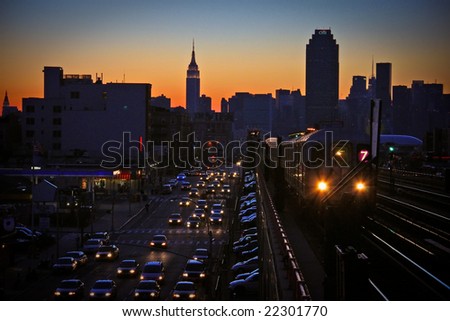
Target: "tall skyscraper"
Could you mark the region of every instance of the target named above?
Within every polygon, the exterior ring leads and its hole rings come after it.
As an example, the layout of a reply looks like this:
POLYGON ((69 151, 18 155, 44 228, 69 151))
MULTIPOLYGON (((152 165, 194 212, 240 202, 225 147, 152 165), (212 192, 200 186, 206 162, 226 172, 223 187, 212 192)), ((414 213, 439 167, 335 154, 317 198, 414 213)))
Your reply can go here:
POLYGON ((391 106, 392 79, 392 63, 376 63, 376 98, 381 100, 382 106, 382 133, 393 133, 393 114, 391 106))
POLYGON ((200 86, 200 73, 197 64, 195 60, 195 47, 193 42, 192 54, 191 61, 188 67, 187 73, 186 84, 186 108, 189 113, 193 114, 199 111, 200 86))
POLYGON ((306 47, 306 125, 323 127, 328 123, 334 121, 338 103, 339 83, 339 46, 333 36, 330 29, 319 29, 315 31, 306 47))

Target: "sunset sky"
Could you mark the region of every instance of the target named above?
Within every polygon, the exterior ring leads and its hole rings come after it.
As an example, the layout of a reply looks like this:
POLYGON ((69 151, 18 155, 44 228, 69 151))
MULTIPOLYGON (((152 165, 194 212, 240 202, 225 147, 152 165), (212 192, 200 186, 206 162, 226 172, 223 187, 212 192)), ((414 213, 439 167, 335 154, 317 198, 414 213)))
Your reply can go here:
POLYGON ((391 62, 393 67, 393 85, 410 85, 413 80, 444 83, 444 93, 450 93, 450 1, 444 0, 361 0, 357 1, 293 0, 229 0, 225 1, 203 0, 128 0, 79 0, 75 1, 55 0, 1 0, 0 5, 0 94, 1 100, 7 89, 11 105, 21 106, 23 97, 43 97, 43 66, 61 66, 66 74, 102 74, 107 82, 152 83, 152 96, 163 94, 172 99, 172 106, 185 105, 186 70, 190 61, 192 39, 195 38, 196 57, 201 76, 201 93, 212 97, 213 108, 219 109, 221 97, 230 98, 235 92, 244 91, 255 93, 274 93, 276 89, 299 89, 305 95, 305 58, 306 46, 315 29, 330 28, 339 46, 340 74, 340 98, 348 96, 352 75, 370 76, 372 55, 376 62, 391 62))

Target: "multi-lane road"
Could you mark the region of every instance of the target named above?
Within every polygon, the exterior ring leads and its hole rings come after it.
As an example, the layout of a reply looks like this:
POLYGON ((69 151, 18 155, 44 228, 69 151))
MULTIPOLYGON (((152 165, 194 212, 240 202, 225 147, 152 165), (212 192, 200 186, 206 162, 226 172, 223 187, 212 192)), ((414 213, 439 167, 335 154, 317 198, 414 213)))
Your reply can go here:
MULTIPOLYGON (((186 227, 186 221, 195 208, 195 202, 187 207, 179 207, 179 201, 182 197, 187 196, 188 192, 177 187, 171 194, 154 196, 149 202, 148 210, 143 210, 119 230, 112 235, 111 242, 120 248, 120 256, 117 260, 110 262, 96 261, 93 254, 89 254, 89 260, 86 266, 82 266, 72 273, 66 274, 55 274, 50 271, 41 275, 38 279, 30 283, 17 299, 22 300, 52 300, 54 291, 62 279, 76 278, 82 280, 85 284, 85 294, 84 299, 89 299, 89 290, 98 279, 113 279, 117 284, 118 294, 116 300, 133 300, 133 292, 139 281, 139 275, 135 278, 118 278, 115 271, 123 259, 134 259, 140 263, 141 267, 148 261, 162 261, 165 267, 165 281, 161 286, 161 300, 168 300, 172 299, 171 292, 177 281, 181 280, 182 274, 187 261, 191 258, 197 248, 205 248, 211 251, 206 278, 204 282, 197 284, 198 294, 198 299, 205 300, 210 299, 213 292, 217 276, 212 272, 218 270, 213 266, 219 263, 223 253, 223 249, 228 242, 228 227, 232 209, 225 207, 222 225, 209 225, 207 217, 198 228, 186 227), (169 240, 167 249, 152 248, 149 243, 155 234, 165 234, 169 240), (179 225, 168 225, 169 214, 177 212, 182 214, 183 224, 179 225)), ((233 181, 227 178, 232 187, 231 194, 208 195, 207 199, 210 206, 214 203, 232 196, 234 190, 233 181)), ((198 176, 187 177, 193 184, 198 181, 198 176)))

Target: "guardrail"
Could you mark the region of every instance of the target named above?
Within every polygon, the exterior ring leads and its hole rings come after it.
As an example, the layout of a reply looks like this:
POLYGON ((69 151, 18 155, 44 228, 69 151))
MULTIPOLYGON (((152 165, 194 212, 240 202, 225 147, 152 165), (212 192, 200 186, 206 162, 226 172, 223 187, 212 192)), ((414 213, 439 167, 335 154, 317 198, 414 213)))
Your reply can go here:
POLYGON ((283 259, 283 263, 290 287, 293 291, 295 300, 312 300, 305 280, 302 273, 296 257, 295 256, 293 248, 289 240, 282 223, 268 190, 263 178, 261 180, 261 175, 258 175, 257 177, 261 198, 265 200, 260 202, 266 214, 266 219, 270 222, 267 222, 269 226, 269 237, 272 238, 272 244, 274 240, 279 243, 281 248, 281 252, 280 254, 283 259))

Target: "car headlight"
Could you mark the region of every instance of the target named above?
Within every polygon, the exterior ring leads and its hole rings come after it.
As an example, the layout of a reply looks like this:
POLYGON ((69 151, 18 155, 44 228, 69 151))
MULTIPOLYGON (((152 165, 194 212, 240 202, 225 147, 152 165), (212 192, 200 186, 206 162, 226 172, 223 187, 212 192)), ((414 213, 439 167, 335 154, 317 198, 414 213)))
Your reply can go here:
POLYGON ((97 253, 95 257, 98 258, 101 256, 98 254, 97 253))
POLYGON ((196 294, 192 293, 193 294, 189 294, 189 298, 191 298, 191 299, 196 297, 196 294))
POLYGON ((200 273, 200 278, 203 278, 207 275, 205 273, 200 273))
POLYGON ((184 272, 183 275, 183 277, 188 277, 188 273, 184 272))
POLYGON ((153 246, 156 244, 152 241, 151 243, 150 241, 150 245, 153 246))
POLYGON ((55 292, 54 293, 55 296, 60 296, 61 294, 61 292, 57 291, 55 292))
POLYGON ((162 246, 166 246, 166 242, 164 242, 160 245, 162 246))
POLYGON ((106 297, 111 296, 111 292, 107 292, 106 294, 105 292, 105 296, 108 296, 106 297))
POLYGON ((112 253, 108 253, 107 256, 108 257, 112 257, 112 253))
POLYGON ((69 294, 67 295, 72 296, 76 294, 76 292, 72 291, 71 291, 67 293, 69 294))
POLYGON ((136 271, 133 269, 132 268, 129 272, 132 274, 134 274, 136 271))
POLYGON ((163 275, 160 275, 158 278, 158 280, 163 280, 164 276, 163 278, 163 275))
POLYGON ((180 294, 176 293, 174 293, 173 296, 175 298, 179 298, 180 296, 180 294))
POLYGON ((328 184, 324 181, 320 181, 317 185, 318 190, 321 191, 326 191, 328 188, 328 184))
POLYGON ((123 272, 120 268, 118 271, 117 269, 117 273, 121 274, 123 272))
POLYGON ((140 295, 139 292, 135 292, 134 295, 136 297, 138 297, 140 295))
POLYGON ((89 295, 91 296, 95 296, 95 293, 94 292, 90 292, 89 295))
POLYGON ((156 296, 156 293, 155 292, 151 292, 150 295, 152 297, 156 296))

